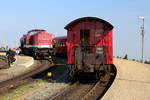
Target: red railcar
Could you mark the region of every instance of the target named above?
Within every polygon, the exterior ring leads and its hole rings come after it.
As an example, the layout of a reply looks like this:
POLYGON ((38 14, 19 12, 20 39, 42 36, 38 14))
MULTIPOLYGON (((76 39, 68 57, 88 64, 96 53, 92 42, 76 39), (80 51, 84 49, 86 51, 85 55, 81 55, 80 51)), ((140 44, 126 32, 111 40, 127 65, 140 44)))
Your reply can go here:
POLYGON ((79 75, 88 73, 99 73, 99 71, 104 69, 104 65, 105 66, 113 64, 112 43, 112 31, 113 27, 111 24, 104 20, 94 17, 82 17, 84 18, 80 18, 73 21, 66 26, 65 29, 67 29, 67 41, 66 43, 67 47, 68 65, 69 63, 70 72, 76 72, 75 74, 79 75))
POLYGON ((57 56, 67 56, 67 49, 66 45, 67 37, 66 36, 63 36, 59 37, 55 37, 53 41, 54 54, 57 56))
POLYGON ((29 31, 28 32, 25 36, 24 34, 20 41, 21 44, 20 49, 21 47, 21 51, 23 54, 32 56, 36 58, 43 58, 51 56, 53 52, 52 41, 54 37, 54 35, 49 33, 44 30, 36 29, 29 31))

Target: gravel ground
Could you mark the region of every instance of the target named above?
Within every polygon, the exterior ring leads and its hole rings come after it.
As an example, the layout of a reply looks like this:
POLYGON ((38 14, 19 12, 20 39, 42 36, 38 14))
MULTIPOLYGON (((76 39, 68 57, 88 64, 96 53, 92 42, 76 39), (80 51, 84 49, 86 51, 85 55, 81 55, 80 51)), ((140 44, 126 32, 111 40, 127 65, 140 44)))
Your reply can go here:
MULTIPOLYGON (((55 66, 50 68, 48 71, 53 73, 53 75, 52 79, 56 80, 55 81, 55 83, 52 83, 48 82, 45 86, 45 87, 38 90, 32 91, 25 95, 17 99, 18 100, 43 100, 47 99, 51 96, 64 89, 68 87, 69 85, 70 87, 70 84, 68 80, 67 67, 64 65, 58 65, 60 66, 55 66)), ((62 60, 57 59, 59 61, 56 61, 62 64, 67 61, 64 59, 65 60, 61 59, 62 60)))
MULTIPOLYGON (((118 59, 114 58, 114 63, 117 68, 117 75, 115 80, 114 81, 114 82, 110 88, 107 92, 102 99, 103 100, 150 100, 150 65, 139 63, 134 61, 130 61, 121 59, 118 59)), ((37 85, 39 88, 38 88, 28 91, 17 99, 18 100, 43 100, 67 87, 71 84, 67 83, 63 82, 65 81, 60 81, 56 83, 45 82, 47 83, 39 83, 42 84, 39 86, 37 85), (43 86, 41 88, 40 86, 42 85, 43 86)), ((58 67, 59 72, 54 75, 58 76, 60 78, 65 78, 59 76, 65 76, 63 75, 62 75, 62 71, 64 72, 63 68, 62 67, 60 68, 58 67)), ((11 100, 13 99, 9 99, 7 100, 11 100)), ((56 69, 55 71, 57 72, 56 69)))
POLYGON ((34 63, 34 59, 32 57, 26 56, 16 56, 16 58, 15 56, 16 60, 14 64, 13 63, 12 67, 15 66, 21 65, 22 66, 29 67, 34 63))
POLYGON ((11 90, 6 92, 5 94, 1 94, 0 96, 0 100, 42 100, 49 97, 51 95, 55 93, 68 86, 68 84, 62 83, 51 83, 45 80, 39 79, 33 82, 31 82, 25 85, 12 89, 11 90))
MULTIPOLYGON (((58 66, 54 66, 49 68, 49 69, 38 75, 37 75, 33 77, 39 81, 35 82, 32 82, 26 85, 24 85, 20 87, 13 90, 12 91, 11 93, 7 93, 7 94, 1 96, 0 99, 5 100, 43 100, 48 98, 58 92, 65 88, 66 88, 71 85, 70 84, 68 78, 68 74, 67 74, 68 72, 67 67, 64 65, 60 65, 58 66), (52 79, 56 82, 50 82, 48 81, 46 76, 45 76, 47 72, 52 72, 52 79)), ((67 61, 65 60, 59 60, 59 63, 57 64, 62 63, 67 61)))
POLYGON ((24 56, 16 56, 16 60, 12 66, 11 64, 11 67, 7 69, 1 69, 0 72, 0 82, 10 79, 17 76, 22 75, 22 74, 27 72, 31 70, 33 68, 31 68, 27 65, 31 65, 35 62, 34 61, 32 57, 24 56))
POLYGON ((114 58, 114 63, 117 68, 117 75, 115 80, 114 81, 114 82, 110 88, 106 93, 102 99, 103 100, 150 100, 150 65, 144 64, 138 62, 125 60, 121 59, 118 59, 114 58))
POLYGON ((69 84, 63 83, 48 83, 44 88, 34 91, 33 90, 31 94, 31 92, 17 99, 18 100, 43 100, 47 99, 52 95, 60 91, 68 86, 69 86, 69 84))
POLYGON ((6 53, 0 52, 0 55, 6 55, 6 53))
MULTIPOLYGON (((56 83, 48 82, 49 81, 44 82, 44 85, 42 81, 41 82, 40 84, 43 84, 43 86, 42 88, 38 87, 37 89, 31 91, 25 92, 27 93, 23 95, 17 99, 15 100, 43 100, 47 99, 51 96, 64 89, 68 87, 69 85, 70 87, 70 83, 68 82, 64 82, 67 80, 63 80, 67 77, 65 76, 67 74, 65 73, 64 73, 65 75, 62 74, 61 75, 65 77, 63 77, 58 76, 57 80, 56 78, 56 83)), ((59 68, 54 71, 56 71, 60 70, 60 68, 59 68)))

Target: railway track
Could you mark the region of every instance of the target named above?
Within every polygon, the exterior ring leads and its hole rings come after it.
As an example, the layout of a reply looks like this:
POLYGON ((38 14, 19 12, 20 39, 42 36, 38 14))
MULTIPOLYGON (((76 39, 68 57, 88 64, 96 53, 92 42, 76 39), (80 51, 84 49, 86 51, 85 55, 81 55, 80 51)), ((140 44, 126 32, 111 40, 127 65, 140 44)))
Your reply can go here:
POLYGON ((51 65, 49 61, 45 60, 36 60, 34 64, 33 66, 32 64, 32 67, 37 66, 39 67, 35 69, 24 74, 13 78, 2 82, 0 82, 0 92, 4 90, 8 89, 12 87, 16 87, 22 84, 24 84, 24 83, 24 79, 26 83, 28 80, 31 80, 27 78, 31 76, 32 76, 38 73, 47 69, 51 66, 54 66, 52 65, 51 65), (23 79, 23 82, 20 81, 22 81, 23 79))
POLYGON ((64 89, 60 92, 56 94, 55 94, 48 99, 49 100, 98 100, 102 98, 102 97, 106 92, 109 88, 113 82, 114 78, 115 80, 116 73, 116 69, 114 65, 113 66, 112 64, 111 69, 108 73, 108 71, 106 71, 106 74, 100 78, 100 80, 94 83, 83 83, 77 82, 70 86, 69 88, 65 89, 64 89))
POLYGON ((24 85, 28 84, 35 81, 37 80, 30 77, 25 79, 24 79, 16 82, 15 84, 11 85, 8 86, 0 89, 0 99, 1 97, 1 96, 5 94, 6 93, 10 93, 12 90, 24 85))

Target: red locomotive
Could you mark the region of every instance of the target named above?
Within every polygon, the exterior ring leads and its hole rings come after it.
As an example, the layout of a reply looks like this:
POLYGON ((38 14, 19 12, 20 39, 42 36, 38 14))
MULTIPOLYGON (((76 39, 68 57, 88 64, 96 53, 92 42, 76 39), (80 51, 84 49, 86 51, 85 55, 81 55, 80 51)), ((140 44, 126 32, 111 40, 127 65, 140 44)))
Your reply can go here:
POLYGON ((52 34, 50 34, 44 30, 38 29, 33 29, 35 30, 28 31, 27 35, 22 35, 24 36, 20 39, 21 47, 20 45, 21 51, 22 53, 26 55, 32 56, 36 58, 46 58, 52 55, 53 52, 52 41, 54 37, 54 35, 52 34))
POLYGON ((67 31, 67 43, 66 41, 67 49, 68 62, 67 60, 68 66, 70 70, 70 74, 76 75, 82 77, 86 75, 94 75, 94 77, 99 78, 99 76, 103 73, 106 68, 108 69, 111 64, 113 64, 112 44, 112 31, 113 27, 111 24, 104 20, 94 17, 84 17, 75 20, 65 26, 65 28, 67 31))
POLYGON ((61 56, 65 56, 66 58, 67 54, 67 49, 66 45, 67 37, 65 36, 60 36, 62 37, 58 37, 54 38, 53 43, 54 51, 54 55, 57 56, 57 55, 61 56))

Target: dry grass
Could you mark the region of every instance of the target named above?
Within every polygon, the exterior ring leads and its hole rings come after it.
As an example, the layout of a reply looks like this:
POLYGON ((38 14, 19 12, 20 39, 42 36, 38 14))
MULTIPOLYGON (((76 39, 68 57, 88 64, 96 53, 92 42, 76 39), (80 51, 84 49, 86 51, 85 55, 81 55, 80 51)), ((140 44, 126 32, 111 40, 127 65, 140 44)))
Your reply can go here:
POLYGON ((3 94, 5 95, 0 96, 0 100, 14 100, 28 93, 36 90, 42 88, 46 86, 44 85, 49 83, 48 82, 43 80, 39 80, 32 82, 26 85, 24 85, 12 90, 11 92, 7 93, 3 94))

